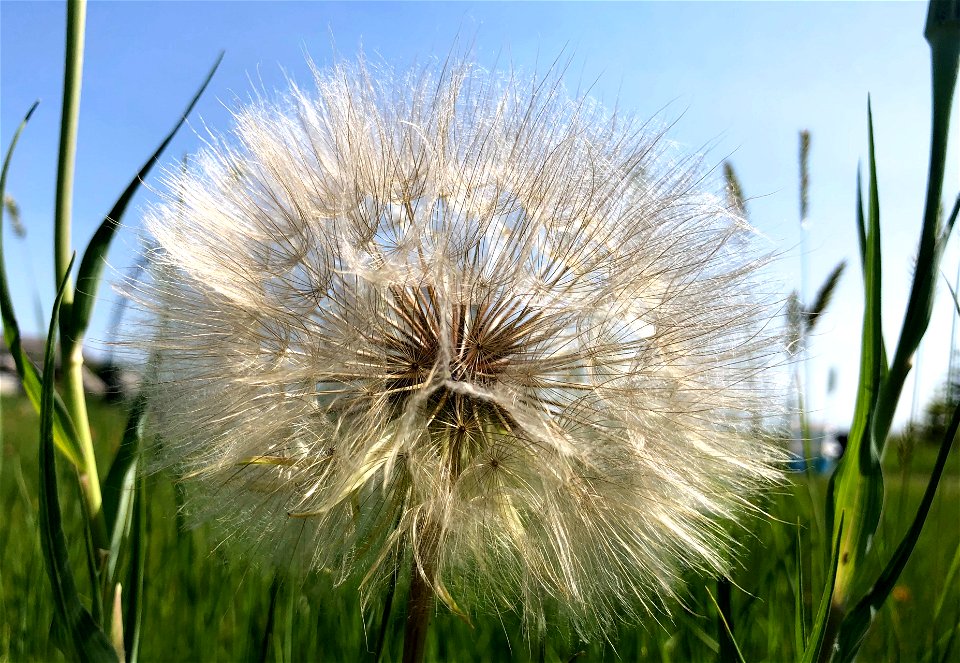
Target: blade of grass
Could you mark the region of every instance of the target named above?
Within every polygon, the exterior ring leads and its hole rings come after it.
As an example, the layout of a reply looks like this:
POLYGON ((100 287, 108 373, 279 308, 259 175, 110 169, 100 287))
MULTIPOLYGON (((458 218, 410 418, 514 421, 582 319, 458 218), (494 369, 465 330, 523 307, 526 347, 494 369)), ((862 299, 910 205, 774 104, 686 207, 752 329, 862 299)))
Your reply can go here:
POLYGON ((719 645, 720 659, 723 663, 727 663, 730 661, 736 661, 739 663, 746 663, 745 659, 735 639, 730 625, 727 618, 713 594, 707 586, 706 590, 712 602, 716 609, 724 630, 724 635, 722 635, 719 645), (730 649, 725 650, 724 640, 728 640, 730 649))
POLYGON ((270 588, 270 600, 268 608, 267 619, 262 637, 260 642, 258 663, 268 663, 269 658, 270 644, 274 637, 276 618, 282 586, 281 577, 280 572, 275 572, 270 588))
POLYGON ((932 618, 932 622, 935 627, 938 624, 950 589, 956 586, 954 583, 958 572, 960 569, 960 544, 956 549, 947 574, 941 588, 935 607, 932 618))
MULTIPOLYGON (((872 436, 874 408, 885 371, 882 335, 881 304, 881 266, 879 194, 877 181, 872 111, 868 100, 869 171, 870 175, 868 213, 864 270, 865 278, 865 305, 862 337, 860 374, 855 410, 847 447, 837 470, 831 478, 828 489, 828 505, 832 505, 829 518, 833 519, 838 514, 845 514, 846 530, 840 542, 839 564, 834 595, 835 603, 834 611, 842 611, 848 602, 850 593, 879 522, 883 499, 883 479, 877 443, 872 436)), ((834 623, 843 616, 836 616, 830 621, 834 623)))
POLYGON ((803 574, 803 566, 802 543, 800 531, 800 522, 798 517, 797 523, 796 546, 796 566, 793 586, 795 602, 795 615, 794 628, 795 648, 798 658, 805 649, 807 640, 806 625, 806 618, 803 600, 804 579, 803 574))
POLYGON ((157 161, 184 123, 212 79, 224 56, 221 52, 201 85, 174 126, 151 156, 146 161, 128 185, 100 225, 91 239, 83 255, 78 271, 77 284, 70 325, 71 334, 70 343, 80 343, 87 329, 96 300, 105 257, 115 233, 131 200, 142 184, 157 161))
POLYGON ((130 535, 129 567, 125 585, 127 597, 123 620, 124 647, 126 655, 126 663, 137 663, 142 633, 143 600, 147 550, 147 538, 146 520, 147 516, 145 479, 141 476, 137 481, 130 535))
POLYGON ((69 562, 58 495, 53 440, 54 351, 59 312, 67 282, 66 277, 61 281, 55 301, 45 348, 41 402, 39 458, 40 476, 40 500, 39 521, 41 546, 47 571, 53 591, 56 611, 61 624, 66 631, 75 657, 82 661, 105 662, 117 662, 118 658, 107 637, 97 626, 80 601, 69 562))
POLYGON ((936 275, 939 269, 937 246, 940 237, 939 218, 949 134, 950 120, 960 61, 960 0, 932 0, 929 5, 925 36, 931 48, 932 112, 930 158, 922 228, 910 296, 902 325, 898 344, 890 368, 890 377, 880 394, 874 423, 875 437, 882 443, 889 433, 898 401, 908 374, 912 366, 912 359, 929 324, 934 299, 936 275))
POLYGON ((110 583, 115 583, 122 542, 127 538, 134 508, 139 454, 143 431, 143 424, 146 408, 145 396, 140 392, 132 405, 120 445, 103 484, 103 507, 108 530, 111 537, 106 577, 110 583))
MULTIPOLYGON (((0 315, 2 315, 4 339, 14 360, 16 369, 28 397, 37 412, 40 408, 41 389, 40 376, 22 348, 19 326, 15 315, 6 274, 3 246, 2 215, 0 215, 0 315)), ((56 446, 76 467, 81 464, 81 455, 78 437, 64 405, 55 393, 54 404, 55 411, 53 435, 56 446)), ((7 177, 13 154, 19 138, 39 103, 35 102, 28 111, 15 132, 5 156, 0 174, 0 200, 5 193, 7 177)))
POLYGON ((932 473, 913 522, 892 556, 871 588, 850 612, 841 625, 838 639, 839 651, 837 660, 842 663, 853 660, 870 625, 873 616, 889 595, 902 572, 918 540, 944 470, 950 449, 960 427, 960 404, 955 409, 945 436, 941 443, 932 473))
POLYGON ((840 521, 838 525, 838 534, 836 538, 829 568, 829 575, 811 631, 810 638, 800 660, 804 663, 812 663, 819 660, 829 660, 829 653, 822 650, 831 626, 829 620, 832 613, 831 608, 833 604, 837 572, 839 564, 840 536, 843 532, 845 515, 841 512, 840 521))

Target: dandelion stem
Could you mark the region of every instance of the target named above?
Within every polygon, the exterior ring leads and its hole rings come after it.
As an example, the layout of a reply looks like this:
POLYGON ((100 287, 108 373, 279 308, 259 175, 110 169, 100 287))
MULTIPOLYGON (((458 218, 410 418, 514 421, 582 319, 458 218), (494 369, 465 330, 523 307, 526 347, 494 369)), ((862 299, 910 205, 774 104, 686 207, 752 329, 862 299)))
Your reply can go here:
POLYGON ((421 663, 424 657, 426 637, 429 627, 433 605, 434 591, 427 577, 432 576, 433 568, 432 555, 428 555, 426 559, 422 558, 419 561, 415 558, 412 563, 410 585, 407 602, 407 614, 404 640, 403 663, 421 663))

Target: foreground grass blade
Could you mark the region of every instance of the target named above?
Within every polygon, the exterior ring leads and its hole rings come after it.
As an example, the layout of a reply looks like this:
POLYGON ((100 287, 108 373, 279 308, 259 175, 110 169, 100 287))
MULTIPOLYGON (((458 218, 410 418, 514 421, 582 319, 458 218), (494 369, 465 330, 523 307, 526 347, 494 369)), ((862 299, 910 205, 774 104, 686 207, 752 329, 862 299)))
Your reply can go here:
POLYGON ((839 649, 836 660, 842 663, 853 660, 871 623, 874 614, 879 609, 894 587, 917 543, 940 481, 953 442, 960 427, 960 404, 955 409, 946 434, 941 444, 934 468, 913 522, 888 563, 872 587, 847 616, 841 625, 838 640, 839 649))
POLYGON ((70 327, 72 333, 70 342, 79 343, 85 334, 95 304, 106 253, 129 203, 161 155, 184 123, 210 82, 225 55, 221 52, 198 90, 187 106, 179 120, 152 155, 145 162, 104 219, 91 239, 83 255, 78 272, 77 285, 70 327))
POLYGON ((807 641, 806 624, 806 617, 803 599, 804 580, 803 567, 803 551, 800 530, 800 523, 798 518, 796 536, 796 561, 794 577, 790 579, 794 587, 794 606, 795 614, 794 629, 795 649, 798 658, 805 649, 807 641))
POLYGON ((908 374, 911 369, 914 355, 929 324, 934 299, 936 278, 939 267, 940 211, 951 115, 960 62, 960 0, 932 0, 929 5, 925 36, 931 48, 932 110, 930 157, 922 230, 915 263, 914 277, 897 347, 890 366, 891 379, 885 384, 880 396, 874 426, 877 437, 882 444, 890 430, 898 401, 908 374))
POLYGON ((141 392, 133 403, 119 448, 103 484, 102 492, 104 514, 110 538, 107 578, 112 582, 116 582, 116 575, 120 554, 120 549, 130 530, 130 524, 134 508, 139 455, 143 429, 143 421, 146 409, 145 397, 141 392))
POLYGON ((139 654, 142 631, 143 601, 147 550, 146 520, 147 516, 145 479, 140 476, 137 480, 130 534, 129 563, 126 585, 125 583, 126 603, 123 615, 123 627, 125 654, 125 663, 137 663, 139 654))
POLYGON ((117 662, 118 658, 107 637, 97 626, 89 613, 81 603, 69 563, 65 538, 63 531, 57 484, 53 439, 54 351, 59 312, 67 281, 66 276, 61 282, 54 304, 45 351, 41 400, 39 456, 40 478, 40 503, 39 522, 41 543, 46 569, 52 585, 57 617, 77 660, 95 662, 117 662))
POLYGON ((731 625, 727 616, 732 614, 730 607, 730 581, 722 578, 718 583, 718 595, 723 603, 723 607, 707 586, 706 590, 717 612, 719 620, 722 626, 718 639, 719 659, 722 663, 747 663, 735 639, 731 625))
MULTIPOLYGON (((872 113, 868 103, 869 166, 870 180, 864 268, 865 284, 865 305, 862 336, 860 374, 856 404, 848 444, 837 470, 831 478, 828 490, 828 522, 833 522, 838 514, 844 514, 847 527, 840 544, 834 602, 833 611, 842 611, 850 599, 849 595, 879 522, 884 492, 878 445, 872 434, 876 402, 886 371, 882 337, 881 304, 881 266, 879 195, 877 182, 872 113)), ((835 614, 830 623, 835 623, 842 617, 835 614)), ((835 538, 841 536, 833 526, 835 538)))
POLYGON ((830 574, 827 581, 812 628, 809 640, 801 658, 802 663, 812 663, 819 660, 829 660, 829 651, 822 650, 831 626, 830 619, 833 614, 832 608, 836 583, 841 536, 844 530, 844 514, 841 514, 830 564, 828 568, 830 574))
MULTIPOLYGON (((37 412, 40 408, 41 386, 39 374, 21 347, 21 336, 12 303, 5 266, 3 247, 2 214, 0 214, 0 313, 2 317, 4 338, 14 360, 16 369, 28 397, 37 412)), ((62 400, 55 393, 54 398, 54 418, 53 433, 56 446, 78 468, 82 459, 77 435, 62 400)), ((5 156, 0 177, 0 201, 5 194, 7 177, 14 150, 21 134, 40 102, 35 102, 28 111, 15 132, 5 156)))

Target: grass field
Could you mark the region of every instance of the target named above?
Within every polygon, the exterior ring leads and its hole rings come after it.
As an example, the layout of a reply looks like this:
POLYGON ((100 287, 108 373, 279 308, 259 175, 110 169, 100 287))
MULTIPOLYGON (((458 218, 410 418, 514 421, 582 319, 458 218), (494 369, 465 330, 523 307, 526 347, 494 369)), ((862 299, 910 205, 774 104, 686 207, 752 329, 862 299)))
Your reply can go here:
MULTIPOLYGON (((177 495, 168 476, 151 476, 148 483, 148 552, 141 659, 148 661, 370 661, 380 625, 379 605, 362 613, 355 586, 337 585, 323 572, 286 578, 275 576, 275 571, 228 561, 204 528, 185 529, 177 514, 177 495)), ((818 477, 810 487, 800 475, 767 506, 776 520, 763 520, 739 537, 746 549, 733 576, 732 609, 734 635, 747 661, 788 661, 796 659, 794 616, 799 602, 808 625, 819 598, 810 588, 823 586, 824 553, 810 508, 811 494, 822 504, 827 479, 818 477), (803 573, 803 590, 797 590, 798 553, 803 573)), ((606 642, 579 642, 557 626, 543 641, 526 639, 513 615, 474 615, 472 627, 445 610, 438 610, 427 647, 427 660, 478 661, 504 660, 587 661, 718 661, 720 626, 709 592, 717 596, 717 581, 691 578, 686 606, 676 605, 672 616, 618 631, 606 642)), ((0 476, 0 661, 64 661, 54 643, 53 606, 38 539, 37 420, 25 399, 2 400, 2 447, 0 476)), ((944 586, 948 570, 960 546, 960 458, 955 447, 919 544, 898 584, 873 625, 859 657, 861 661, 949 661, 960 652, 960 583, 944 586), (944 603, 938 619, 933 619, 938 602, 944 603), (951 651, 944 648, 953 635, 951 651)), ((891 448, 885 468, 887 494, 884 519, 873 550, 885 560, 912 516, 924 488, 936 450, 921 446, 914 449, 909 468, 901 468, 899 455, 891 448)), ((112 457, 123 427, 124 413, 121 407, 92 403, 91 420, 100 461, 112 457)), ((66 531, 75 566, 83 559, 84 536, 76 479, 64 476, 60 484, 66 531)), ((397 608, 390 623, 384 660, 399 660, 403 612, 397 608)), ((75 568, 83 592, 84 569, 75 568)), ((57 466, 64 475, 65 461, 57 466)))

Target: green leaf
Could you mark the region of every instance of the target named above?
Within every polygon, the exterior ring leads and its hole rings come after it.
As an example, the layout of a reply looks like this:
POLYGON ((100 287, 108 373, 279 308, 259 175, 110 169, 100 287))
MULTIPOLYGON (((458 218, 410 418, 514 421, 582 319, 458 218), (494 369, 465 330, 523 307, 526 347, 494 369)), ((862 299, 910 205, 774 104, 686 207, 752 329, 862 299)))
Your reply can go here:
POLYGON ((839 560, 840 541, 844 528, 844 516, 842 513, 838 525, 838 532, 831 557, 830 574, 823 594, 806 648, 801 659, 801 663, 812 663, 821 658, 821 650, 827 637, 827 632, 830 625, 829 620, 833 603, 839 560))
POLYGON ((129 532, 134 509, 139 452, 143 433, 143 421, 146 409, 145 395, 141 392, 133 403, 119 448, 102 486, 104 516, 110 537, 110 545, 107 570, 107 576, 111 582, 115 582, 121 547, 129 532))
POLYGON ((724 629, 724 633, 719 644, 720 652, 720 660, 724 663, 735 661, 739 663, 746 663, 745 659, 735 639, 731 628, 726 616, 708 586, 706 590, 717 611, 720 620, 724 629), (724 647, 724 640, 728 640, 728 646, 724 647))
POLYGON ((80 264, 74 303, 72 308, 71 333, 70 343, 79 343, 86 331, 95 304, 106 253, 129 203, 163 152, 185 121, 211 80, 225 54, 221 52, 202 84, 173 128, 131 181, 102 222, 87 246, 80 264))
POLYGON ((147 548, 146 520, 147 516, 145 479, 141 476, 137 481, 130 535, 129 564, 126 585, 126 604, 123 621, 124 644, 126 655, 126 663, 136 663, 138 659, 142 632, 143 603, 147 548))
MULTIPOLYGON (((23 384, 25 392, 37 412, 39 412, 41 396, 41 383, 39 374, 22 348, 19 326, 15 315, 6 272, 3 248, 2 215, 0 215, 0 315, 2 315, 4 339, 12 355, 17 372, 23 384)), ((79 467, 82 459, 78 436, 64 404, 58 395, 54 394, 54 416, 53 433, 56 446, 75 466, 79 467)), ((7 177, 14 150, 22 132, 40 102, 35 102, 30 108, 18 127, 5 156, 0 177, 0 199, 4 198, 7 177)))
POLYGON ((866 266, 867 262, 866 253, 867 241, 865 216, 864 212, 862 196, 862 175, 860 166, 858 163, 857 174, 857 192, 856 197, 858 242, 860 253, 862 271, 866 279, 866 266))
POLYGON ((939 269, 938 239, 942 236, 940 229, 940 212, 951 115, 960 59, 960 0, 935 0, 930 2, 925 35, 931 47, 932 87, 932 115, 930 157, 922 227, 912 285, 896 351, 892 361, 889 380, 885 383, 879 399, 874 425, 876 438, 882 445, 890 430, 902 390, 913 364, 913 358, 930 322, 935 292, 936 275, 939 269))
POLYGON ((793 587, 795 603, 794 607, 795 613, 794 631, 795 649, 798 655, 805 650, 807 641, 806 626, 806 616, 803 599, 803 592, 804 586, 802 544, 800 530, 801 525, 798 517, 796 539, 796 559, 795 578, 791 579, 793 587))
POLYGON ((870 183, 864 260, 865 292, 865 305, 861 349, 860 375, 854 415, 848 444, 837 470, 831 478, 828 489, 828 522, 833 522, 838 514, 845 514, 846 531, 841 542, 836 584, 836 604, 845 606, 879 522, 884 492, 878 445, 873 436, 872 421, 881 384, 886 374, 886 362, 882 333, 881 308, 881 262, 879 197, 876 170, 872 113, 868 104, 869 163, 870 183))
POLYGON ((81 603, 69 562, 58 495, 53 438, 54 414, 54 350, 59 312, 73 260, 71 259, 66 275, 60 284, 54 304, 45 350, 41 399, 39 459, 40 475, 40 504, 39 523, 41 544, 46 568, 52 587, 56 612, 62 627, 66 632, 75 657, 82 661, 117 663, 118 658, 108 639, 81 603))
POLYGON ((935 465, 915 517, 909 528, 892 556, 871 588, 845 618, 841 625, 838 640, 839 649, 838 659, 841 663, 853 660, 872 621, 874 615, 884 602, 895 585, 916 545, 937 490, 953 442, 960 427, 960 404, 955 409, 949 426, 945 436, 941 443, 935 465))

